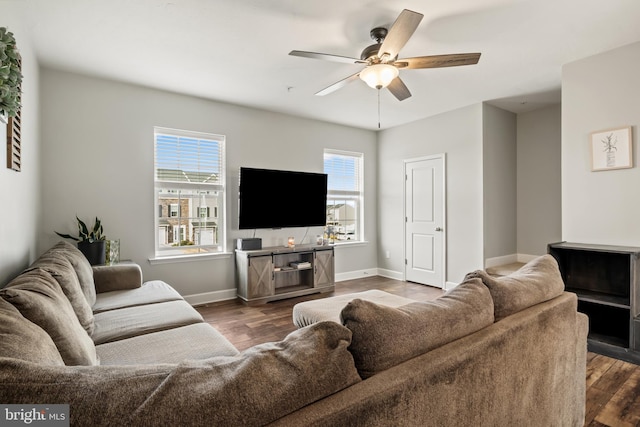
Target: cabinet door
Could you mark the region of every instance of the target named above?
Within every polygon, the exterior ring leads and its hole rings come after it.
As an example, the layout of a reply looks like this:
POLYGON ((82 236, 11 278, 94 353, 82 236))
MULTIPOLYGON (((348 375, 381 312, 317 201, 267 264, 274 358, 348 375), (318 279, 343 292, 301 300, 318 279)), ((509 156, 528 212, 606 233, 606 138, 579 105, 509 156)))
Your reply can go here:
POLYGON ((258 257, 249 257, 248 262, 248 281, 247 285, 248 289, 248 299, 274 295, 274 288, 272 279, 273 271, 272 256, 260 256, 258 257))
POLYGON ((332 250, 314 251, 314 287, 328 286, 334 284, 334 258, 332 250))

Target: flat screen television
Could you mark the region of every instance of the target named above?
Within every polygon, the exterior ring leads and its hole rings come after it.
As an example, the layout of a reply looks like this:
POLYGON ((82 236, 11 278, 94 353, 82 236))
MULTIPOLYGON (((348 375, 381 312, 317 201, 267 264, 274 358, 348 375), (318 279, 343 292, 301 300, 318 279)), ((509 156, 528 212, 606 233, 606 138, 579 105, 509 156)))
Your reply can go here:
POLYGON ((239 229, 276 228, 322 226, 326 225, 327 174, 317 173, 263 169, 240 167, 239 203, 239 229))

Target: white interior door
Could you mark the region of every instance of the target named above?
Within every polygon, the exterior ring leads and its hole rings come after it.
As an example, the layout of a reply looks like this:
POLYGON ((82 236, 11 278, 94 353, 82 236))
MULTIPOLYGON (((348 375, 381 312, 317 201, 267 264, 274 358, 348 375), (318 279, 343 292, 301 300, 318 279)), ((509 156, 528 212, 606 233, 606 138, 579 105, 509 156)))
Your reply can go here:
POLYGON ((405 161, 405 280, 443 288, 445 279, 445 154, 405 161))

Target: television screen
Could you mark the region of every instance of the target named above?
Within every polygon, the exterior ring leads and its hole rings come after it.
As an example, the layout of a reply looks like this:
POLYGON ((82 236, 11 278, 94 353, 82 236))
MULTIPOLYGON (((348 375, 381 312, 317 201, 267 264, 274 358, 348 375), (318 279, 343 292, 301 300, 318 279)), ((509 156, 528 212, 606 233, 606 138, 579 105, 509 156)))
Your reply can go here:
POLYGON ((239 205, 239 228, 244 229, 325 226, 326 222, 327 174, 250 168, 240 167, 239 205))

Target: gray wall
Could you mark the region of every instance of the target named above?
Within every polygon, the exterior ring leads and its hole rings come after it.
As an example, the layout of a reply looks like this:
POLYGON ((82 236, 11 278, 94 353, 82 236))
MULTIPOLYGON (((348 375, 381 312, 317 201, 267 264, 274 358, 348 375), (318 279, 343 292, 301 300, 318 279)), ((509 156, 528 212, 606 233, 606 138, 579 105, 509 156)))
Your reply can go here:
POLYGON ((586 243, 640 246, 640 192, 640 169, 638 165, 638 124, 640 120, 640 86, 638 77, 640 73, 640 42, 565 65, 562 72, 562 232, 563 240, 586 243), (632 125, 634 167, 630 169, 592 172, 590 161, 589 136, 592 131, 632 125))
MULTIPOLYGON (((239 231, 237 223, 238 174, 240 166, 322 172, 323 168, 323 148, 329 148, 363 152, 365 161, 365 236, 367 244, 337 250, 336 270, 341 273, 375 268, 377 239, 376 134, 370 131, 299 118, 120 83, 45 68, 41 70, 43 157, 43 219, 39 250, 43 251, 59 240, 54 231, 74 232, 74 215, 89 219, 97 215, 102 218, 108 238, 121 238, 122 258, 131 259, 141 264, 146 279, 162 279, 173 285, 185 296, 221 291, 230 296, 234 288, 234 257, 152 265, 148 261, 154 254, 153 126, 223 134, 227 136, 227 218, 229 226, 228 249, 233 251, 233 238, 252 236, 252 231, 239 231)), ((280 244, 290 235, 301 241, 306 229, 258 230, 257 237, 262 237, 265 246, 280 244)), ((274 189, 273 205, 266 209, 283 209, 295 195, 286 194, 286 189, 274 189)), ((314 238, 323 229, 312 228, 308 236, 314 238)))
POLYGON ((516 253, 517 242, 516 209, 517 200, 516 189, 517 176, 516 171, 516 118, 515 114, 485 103, 483 107, 483 188, 484 216, 484 259, 504 256, 516 253))
POLYGON ((40 165, 39 114, 39 69, 27 34, 29 30, 22 26, 18 13, 13 10, 15 5, 9 3, 2 6, 2 19, 0 26, 7 27, 16 37, 17 45, 23 59, 22 108, 22 172, 17 172, 6 168, 6 125, 0 122, 0 139, 2 146, 0 157, 0 191, 2 199, 2 209, 0 209, 0 287, 15 276, 35 259, 40 207, 40 165))
POLYGON ((561 109, 560 104, 517 115, 517 253, 528 255, 544 255, 547 251, 547 244, 562 240, 561 183, 561 109))
POLYGON ((378 267, 395 275, 404 272, 403 223, 403 160, 442 153, 446 153, 447 216, 446 221, 447 262, 446 281, 459 283, 467 272, 483 267, 483 240, 482 113, 482 104, 469 106, 378 133, 378 166, 379 240, 378 267), (387 250, 390 256, 386 258, 387 250))

